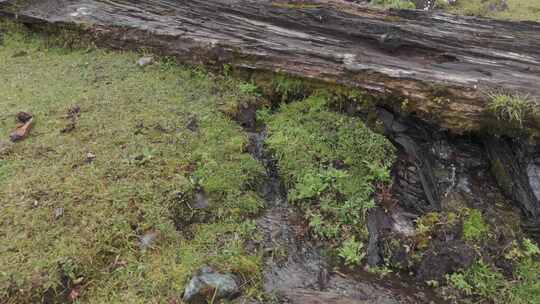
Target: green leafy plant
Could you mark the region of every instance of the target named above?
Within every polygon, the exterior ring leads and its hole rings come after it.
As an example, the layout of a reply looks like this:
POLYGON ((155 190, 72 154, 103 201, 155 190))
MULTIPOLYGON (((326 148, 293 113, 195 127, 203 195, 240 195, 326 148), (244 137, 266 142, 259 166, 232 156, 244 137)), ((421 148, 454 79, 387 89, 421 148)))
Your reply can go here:
POLYGON ((461 273, 454 273, 450 275, 447 275, 446 277, 450 285, 457 289, 461 290, 463 292, 468 295, 471 295, 473 292, 473 287, 467 282, 465 274, 461 273))
POLYGON ((466 214, 467 214, 464 220, 463 225, 463 236, 465 240, 472 241, 481 239, 481 237, 487 234, 488 230, 488 226, 485 222, 479 210, 473 209, 467 209, 466 214))
POLYGON ((517 241, 513 240, 511 248, 505 253, 505 258, 509 260, 518 261, 524 258, 528 258, 540 255, 540 249, 537 244, 536 244, 528 238, 524 238, 520 247, 517 241))
POLYGON ((341 179, 349 177, 347 173, 341 170, 337 170, 333 168, 327 169, 329 170, 311 171, 307 172, 301 177, 291 195, 291 200, 299 200, 308 198, 312 198, 320 195, 329 188, 333 187, 338 179, 341 179))
POLYGON ((338 250, 338 255, 344 260, 346 264, 350 266, 359 265, 361 261, 365 256, 365 252, 363 252, 363 243, 356 241, 354 237, 351 237, 344 241, 342 245, 338 250))
POLYGON ((462 274, 450 276, 451 280, 450 283, 455 287, 464 291, 469 294, 476 294, 488 298, 498 294, 504 287, 504 278, 501 273, 493 270, 486 264, 481 261, 479 261, 474 264, 462 274))
POLYGON ((534 243, 534 242, 527 238, 526 237, 523 241, 523 245, 525 256, 530 257, 540 255, 540 249, 537 244, 534 243))

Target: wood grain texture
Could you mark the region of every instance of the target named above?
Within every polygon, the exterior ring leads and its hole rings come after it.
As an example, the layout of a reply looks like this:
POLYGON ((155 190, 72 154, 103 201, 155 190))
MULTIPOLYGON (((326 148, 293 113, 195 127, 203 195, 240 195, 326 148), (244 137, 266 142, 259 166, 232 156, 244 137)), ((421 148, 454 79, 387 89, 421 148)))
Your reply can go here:
POLYGON ((532 99, 540 96, 540 24, 531 22, 509 22, 418 11, 378 11, 352 5, 344 1, 301 1, 295 5, 269 1, 227 0, 30 0, 18 6, 15 13, 9 8, 14 1, 0 1, 0 11, 3 16, 18 18, 27 23, 48 23, 56 25, 81 25, 103 46, 125 49, 144 48, 163 54, 176 56, 182 62, 200 64, 227 64, 246 69, 279 72, 357 87, 382 96, 394 96, 397 102, 407 99, 412 112, 421 118, 457 133, 480 130, 486 121, 494 119, 485 113, 486 92, 500 88, 529 95, 532 99))

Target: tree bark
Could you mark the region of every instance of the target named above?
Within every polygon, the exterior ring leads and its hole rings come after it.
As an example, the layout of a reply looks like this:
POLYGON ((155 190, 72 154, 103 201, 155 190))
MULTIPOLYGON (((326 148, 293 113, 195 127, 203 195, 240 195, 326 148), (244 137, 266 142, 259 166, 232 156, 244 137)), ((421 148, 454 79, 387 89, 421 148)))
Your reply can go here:
MULTIPOLYGON (((227 64, 240 68, 283 73, 356 87, 407 105, 408 109, 421 118, 456 133, 477 131, 494 122, 495 118, 486 112, 487 92, 504 89, 511 93, 527 94, 533 103, 540 94, 540 24, 532 22, 510 22, 419 11, 377 11, 339 0, 282 2, 259 0, 27 0, 0 0, 0 15, 18 19, 26 23, 49 24, 59 26, 80 26, 101 45, 121 49, 136 49, 145 48, 160 54, 176 56, 182 63, 227 64)), ((531 127, 540 129, 535 122, 531 127)))

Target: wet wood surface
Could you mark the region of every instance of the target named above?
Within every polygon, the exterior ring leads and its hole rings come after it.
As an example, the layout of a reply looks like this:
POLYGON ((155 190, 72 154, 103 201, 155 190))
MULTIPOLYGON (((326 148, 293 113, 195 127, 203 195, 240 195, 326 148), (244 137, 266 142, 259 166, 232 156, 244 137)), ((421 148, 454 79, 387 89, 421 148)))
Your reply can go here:
POLYGON ((338 0, 282 2, 274 1, 218 0, 35 0, 19 1, 1 0, 0 15, 34 24, 51 24, 57 26, 79 26, 103 46, 124 49, 146 49, 162 54, 174 56, 186 63, 220 65, 227 64, 244 69, 277 72, 352 86, 367 90, 373 94, 393 98, 398 103, 405 103, 420 118, 437 123, 440 127, 460 133, 481 128, 488 117, 485 110, 488 92, 501 89, 528 95, 531 99, 540 96, 540 24, 531 22, 508 22, 419 11, 377 11, 338 0))

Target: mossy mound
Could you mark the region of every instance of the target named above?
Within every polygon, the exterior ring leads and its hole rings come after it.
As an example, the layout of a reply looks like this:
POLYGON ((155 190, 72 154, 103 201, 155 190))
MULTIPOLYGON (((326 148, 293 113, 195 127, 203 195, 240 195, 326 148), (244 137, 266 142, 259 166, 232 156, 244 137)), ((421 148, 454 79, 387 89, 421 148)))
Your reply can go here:
POLYGON ((266 123, 268 131, 267 145, 274 154, 281 174, 289 190, 289 200, 301 208, 314 234, 339 245, 348 239, 366 240, 367 235, 365 220, 366 211, 375 206, 374 195, 377 185, 381 185, 389 181, 389 169, 394 160, 394 147, 384 136, 372 132, 360 119, 347 116, 331 110, 331 96, 324 92, 315 94, 305 100, 282 105, 273 115, 267 110, 259 111, 259 118, 266 123))

